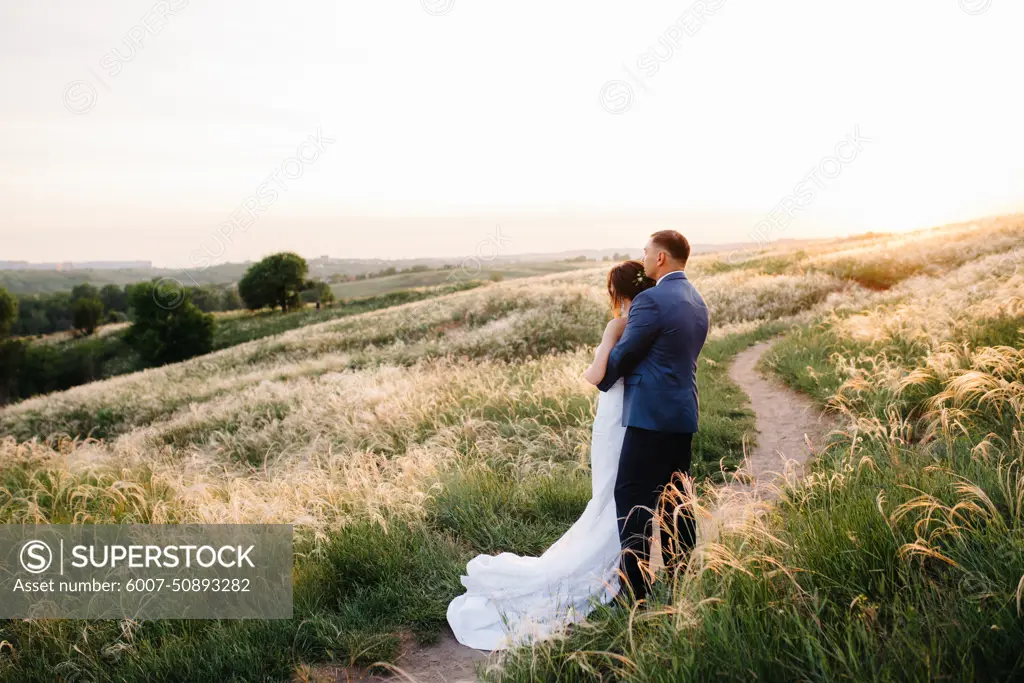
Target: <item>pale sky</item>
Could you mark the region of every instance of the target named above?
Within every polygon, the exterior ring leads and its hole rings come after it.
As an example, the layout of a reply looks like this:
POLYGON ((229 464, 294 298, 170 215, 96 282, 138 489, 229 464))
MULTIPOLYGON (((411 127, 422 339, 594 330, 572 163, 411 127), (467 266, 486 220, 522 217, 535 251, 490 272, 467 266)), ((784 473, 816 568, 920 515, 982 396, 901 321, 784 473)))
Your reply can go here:
POLYGON ((196 265, 197 253, 212 261, 240 261, 284 249, 343 257, 447 256, 471 253, 501 225, 508 253, 595 247, 641 246, 650 230, 675 226, 696 243, 748 240, 757 225, 850 135, 860 140, 841 149, 852 160, 818 173, 814 196, 774 238, 914 228, 1024 208, 1024 141, 1019 39, 1024 3, 1016 0, 780 0, 494 2, 439 0, 325 1, 71 0, 4 1, 0 9, 0 260, 150 259, 159 265, 196 265), (223 227, 263 186, 263 205, 242 227, 223 227), (318 130, 322 142, 298 149, 310 162, 284 162, 318 130), (231 232, 217 244, 216 230, 231 232))

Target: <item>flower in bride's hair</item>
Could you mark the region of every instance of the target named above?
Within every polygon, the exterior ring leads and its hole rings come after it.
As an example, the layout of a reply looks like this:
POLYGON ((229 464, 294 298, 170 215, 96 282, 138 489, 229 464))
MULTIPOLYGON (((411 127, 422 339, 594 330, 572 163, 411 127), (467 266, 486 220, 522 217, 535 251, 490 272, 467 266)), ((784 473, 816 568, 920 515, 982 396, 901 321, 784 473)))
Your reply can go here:
POLYGON ((645 274, 643 270, 640 270, 636 276, 635 281, 638 286, 643 285, 645 277, 645 274))

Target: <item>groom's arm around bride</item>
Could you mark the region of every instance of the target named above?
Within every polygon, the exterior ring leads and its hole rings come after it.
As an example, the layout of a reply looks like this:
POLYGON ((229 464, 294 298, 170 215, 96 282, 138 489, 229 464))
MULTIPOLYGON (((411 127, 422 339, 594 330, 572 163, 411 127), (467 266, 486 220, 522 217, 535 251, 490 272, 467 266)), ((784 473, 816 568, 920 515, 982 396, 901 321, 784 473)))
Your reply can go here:
MULTIPOLYGON (((638 599, 645 596, 648 588, 638 561, 649 562, 649 525, 661 491, 677 475, 689 475, 693 434, 697 431, 699 412, 696 379, 697 359, 708 334, 709 321, 707 306, 684 272, 691 248, 685 237, 676 231, 668 230, 654 233, 644 249, 644 271, 658 283, 635 297, 630 307, 625 330, 609 357, 605 375, 598 388, 607 392, 620 378, 624 378, 622 425, 626 427, 615 487, 616 509, 623 555, 621 567, 627 587, 638 599)), ((678 530, 662 526, 662 557, 666 566, 694 546, 695 530, 692 516, 683 514, 678 530), (672 537, 678 539, 678 553, 669 552, 672 537)))
POLYGON ((633 300, 630 306, 625 330, 622 336, 610 353, 604 377, 597 386, 602 391, 606 391, 622 377, 630 374, 647 354, 658 333, 657 307, 648 290, 638 294, 633 300))

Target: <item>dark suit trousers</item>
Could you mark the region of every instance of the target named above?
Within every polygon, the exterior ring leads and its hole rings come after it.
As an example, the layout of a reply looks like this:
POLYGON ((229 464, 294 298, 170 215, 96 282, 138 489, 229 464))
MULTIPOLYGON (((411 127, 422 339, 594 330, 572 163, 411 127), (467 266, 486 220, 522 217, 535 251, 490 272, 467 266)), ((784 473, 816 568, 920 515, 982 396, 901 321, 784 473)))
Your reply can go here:
MULTIPOLYGON (((657 510, 661 490, 672 481, 682 491, 682 484, 676 473, 689 475, 691 463, 692 433, 657 432, 628 426, 624 437, 614 491, 622 555, 620 565, 625 581, 622 587, 628 596, 630 589, 637 600, 646 597, 648 586, 638 561, 650 562, 650 536, 652 532, 652 510, 657 510)), ((692 550, 695 542, 695 521, 689 507, 678 517, 677 526, 672 528, 674 514, 667 508, 661 530, 662 557, 666 567, 671 567, 673 562, 692 550), (673 547, 673 538, 679 539, 673 547), (668 552, 671 547, 675 553, 668 552)))

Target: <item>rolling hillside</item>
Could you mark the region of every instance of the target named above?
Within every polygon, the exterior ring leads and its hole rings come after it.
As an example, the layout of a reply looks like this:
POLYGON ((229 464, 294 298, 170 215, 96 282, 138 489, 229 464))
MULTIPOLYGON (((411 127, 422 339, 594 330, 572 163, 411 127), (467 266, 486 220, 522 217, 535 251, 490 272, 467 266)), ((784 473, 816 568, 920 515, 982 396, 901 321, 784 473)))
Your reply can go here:
MULTIPOLYGON (((898 680, 1006 680, 1022 672, 1020 603, 1024 572, 1024 450, 1021 445, 1024 218, 1007 217, 901 236, 866 236, 729 260, 720 254, 694 256, 687 270, 712 311, 712 335, 698 365, 702 414, 694 465, 701 511, 739 520, 701 542, 686 573, 664 579, 656 603, 632 616, 603 609, 567 637, 492 658, 489 680, 898 680), (788 481, 774 506, 723 493, 722 483, 741 479, 745 440, 753 439, 753 412, 727 372, 731 358, 755 342, 781 336, 764 367, 835 415, 839 425, 806 479, 788 481)), ((286 621, 0 622, 0 676, 11 680, 94 679, 289 680, 320 668, 396 660, 405 641, 437 638, 466 561, 480 552, 540 553, 578 517, 589 498, 588 441, 597 391, 579 379, 609 315, 601 266, 490 283, 473 289, 304 326, 187 360, 24 401, 0 410, 0 518, 5 523, 290 523, 296 528, 295 617, 286 621)))

